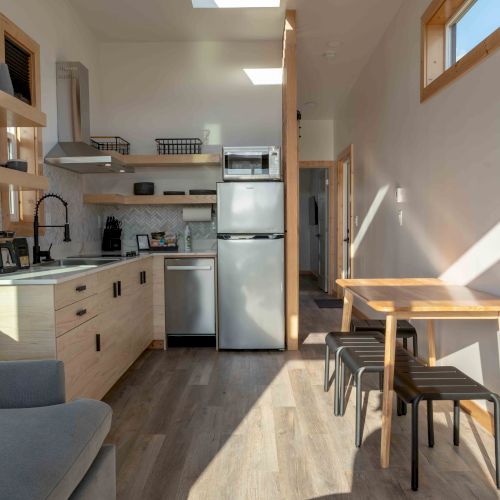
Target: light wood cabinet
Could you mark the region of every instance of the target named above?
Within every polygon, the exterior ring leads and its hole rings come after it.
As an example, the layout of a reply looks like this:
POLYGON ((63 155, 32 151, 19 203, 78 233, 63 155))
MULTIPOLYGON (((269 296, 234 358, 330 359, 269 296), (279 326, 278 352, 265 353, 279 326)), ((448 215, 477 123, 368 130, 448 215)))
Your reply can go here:
POLYGON ((54 286, 54 303, 56 311, 68 305, 79 301, 97 293, 97 275, 93 274, 63 283, 54 286))
POLYGON ((66 391, 68 400, 78 397, 101 399, 153 340, 153 325, 152 258, 133 261, 57 285, 9 286, 0 286, 0 360, 57 358, 65 362, 66 391))

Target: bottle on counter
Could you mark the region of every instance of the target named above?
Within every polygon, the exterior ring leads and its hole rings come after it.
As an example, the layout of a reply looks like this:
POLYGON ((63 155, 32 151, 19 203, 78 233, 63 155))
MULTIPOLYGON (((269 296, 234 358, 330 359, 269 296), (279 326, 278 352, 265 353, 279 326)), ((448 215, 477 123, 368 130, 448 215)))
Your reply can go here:
POLYGON ((185 251, 187 252, 191 252, 192 250, 192 241, 191 232, 189 224, 186 224, 184 235, 185 251))

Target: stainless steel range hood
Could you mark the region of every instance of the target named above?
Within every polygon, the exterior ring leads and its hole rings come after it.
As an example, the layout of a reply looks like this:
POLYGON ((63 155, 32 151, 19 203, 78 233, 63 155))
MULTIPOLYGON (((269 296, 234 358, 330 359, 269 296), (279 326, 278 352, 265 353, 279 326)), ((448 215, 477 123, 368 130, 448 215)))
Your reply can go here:
POLYGON ((46 163, 80 173, 110 173, 133 172, 133 168, 126 167, 108 152, 99 150, 90 145, 89 85, 88 69, 79 62, 56 62, 57 121, 58 125, 58 142, 45 157, 46 163))

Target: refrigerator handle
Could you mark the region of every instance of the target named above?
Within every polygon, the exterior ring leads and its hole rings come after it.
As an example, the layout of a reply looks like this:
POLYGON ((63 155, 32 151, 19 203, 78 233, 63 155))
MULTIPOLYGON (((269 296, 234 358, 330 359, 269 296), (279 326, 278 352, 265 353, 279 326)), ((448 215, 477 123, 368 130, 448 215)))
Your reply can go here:
POLYGON ((225 240, 253 240, 272 239, 272 240, 279 239, 283 239, 285 234, 257 234, 247 235, 225 234, 218 234, 216 239, 225 240))

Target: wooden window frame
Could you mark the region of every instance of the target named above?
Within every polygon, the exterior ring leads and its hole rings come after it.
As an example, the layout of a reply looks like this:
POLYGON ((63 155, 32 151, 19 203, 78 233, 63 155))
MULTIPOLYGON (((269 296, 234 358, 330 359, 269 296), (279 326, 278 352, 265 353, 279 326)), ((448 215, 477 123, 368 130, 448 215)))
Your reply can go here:
MULTIPOLYGON (((39 45, 30 37, 4 15, 0 13, 0 62, 5 62, 5 36, 9 38, 28 52, 31 56, 31 79, 30 86, 32 106, 41 111, 40 49, 39 45)), ((2 216, 2 230, 15 231, 17 236, 31 236, 33 227, 34 203, 44 193, 40 191, 19 191, 20 209, 20 221, 14 221, 10 220, 9 189, 2 189, 1 194, 2 216)), ((19 157, 28 162, 28 172, 37 175, 43 175, 42 129, 31 127, 17 127, 19 140, 17 145, 19 157)), ((0 127, 0 163, 4 163, 7 159, 7 131, 6 127, 0 127)), ((41 221, 45 220, 42 206, 40 212, 41 221)))
POLYGON ((461 76, 500 47, 500 28, 497 29, 456 62, 447 68, 447 28, 450 21, 465 7, 470 4, 472 0, 432 0, 421 19, 421 65, 420 102, 424 101, 461 76))

